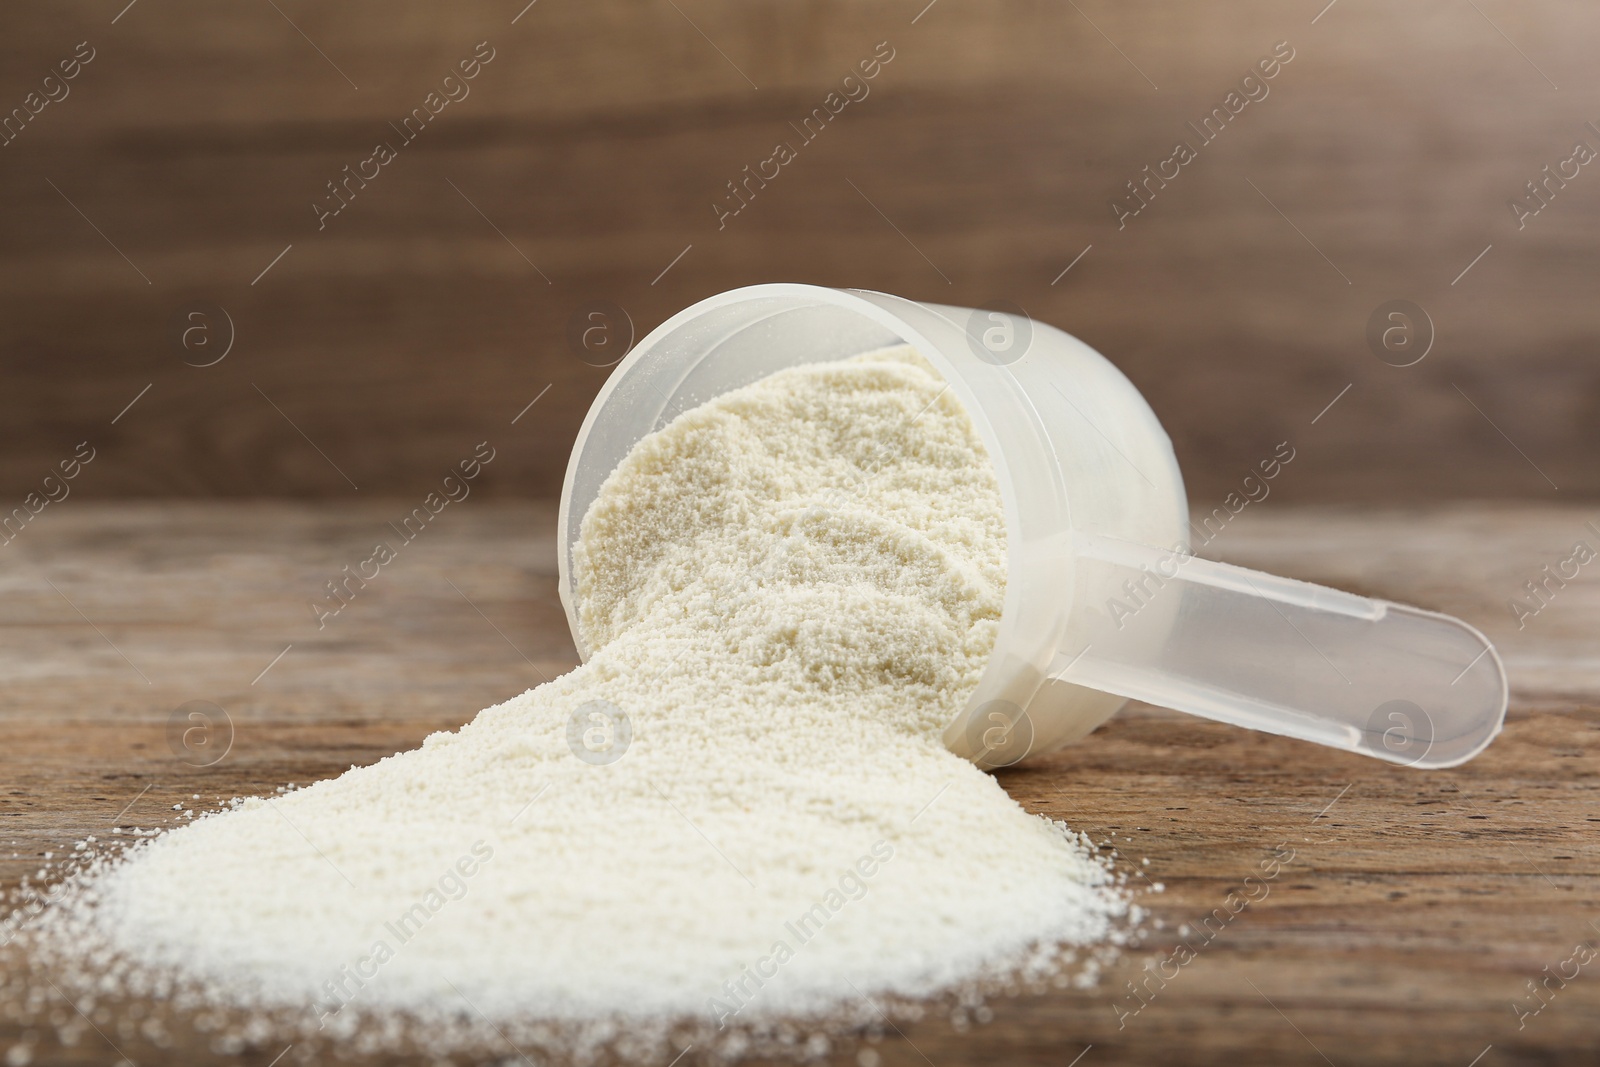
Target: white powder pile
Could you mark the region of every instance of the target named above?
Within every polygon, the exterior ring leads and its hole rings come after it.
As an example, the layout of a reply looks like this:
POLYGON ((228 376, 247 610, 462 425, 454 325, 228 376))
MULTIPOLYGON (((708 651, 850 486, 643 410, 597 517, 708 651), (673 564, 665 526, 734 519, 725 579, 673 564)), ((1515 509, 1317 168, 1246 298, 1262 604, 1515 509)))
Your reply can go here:
POLYGON ((913 351, 901 349, 784 371, 690 411, 640 442, 611 476, 585 519, 575 558, 588 663, 397 756, 277 798, 246 800, 96 864, 29 928, 29 939, 63 990, 115 995, 182 992, 189 1002, 256 1014, 243 1039, 267 1041, 264 1018, 375 1047, 424 1032, 435 1051, 483 1022, 521 1049, 655 1032, 634 1054, 672 1056, 685 1029, 727 1053, 729 1034, 776 1033, 774 1021, 862 1019, 860 1007, 971 989, 1039 968, 1062 947, 1115 940, 1126 899, 1084 839, 1025 812, 988 775, 942 748, 940 734, 974 688, 993 645, 1005 581, 1004 525, 997 482, 978 436, 956 399, 913 351))

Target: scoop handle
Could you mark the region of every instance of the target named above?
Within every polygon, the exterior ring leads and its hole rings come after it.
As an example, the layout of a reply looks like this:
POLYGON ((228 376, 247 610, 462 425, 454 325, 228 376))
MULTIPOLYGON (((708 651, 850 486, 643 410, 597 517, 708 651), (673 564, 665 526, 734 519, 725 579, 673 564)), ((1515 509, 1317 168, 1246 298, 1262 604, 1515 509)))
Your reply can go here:
POLYGON ((1048 674, 1065 681, 1251 729, 1303 739, 1405 765, 1436 769, 1460 764, 1480 752, 1500 730, 1508 703, 1503 663, 1480 631, 1450 616, 1194 557, 1185 549, 1165 549, 1099 536, 1075 534, 1078 593, 1105 600, 1075 603, 1068 635, 1048 674))

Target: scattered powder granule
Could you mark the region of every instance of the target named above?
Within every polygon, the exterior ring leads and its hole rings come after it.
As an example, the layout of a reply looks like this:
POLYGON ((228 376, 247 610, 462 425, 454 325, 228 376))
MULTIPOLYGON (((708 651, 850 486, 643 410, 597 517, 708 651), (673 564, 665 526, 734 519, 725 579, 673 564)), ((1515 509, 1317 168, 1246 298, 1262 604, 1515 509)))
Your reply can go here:
POLYGON ((12 918, 37 970, 29 990, 37 1013, 73 1021, 51 989, 100 1004, 170 1001, 142 1032, 152 1042, 183 1028, 207 1030, 222 1051, 292 1039, 346 1050, 483 1048, 669 1060, 690 1040, 706 1055, 827 1051, 829 1036, 943 998, 957 1023, 984 1018, 983 991, 1067 980, 1071 949, 1125 937, 1127 897, 1086 838, 1022 810, 989 775, 943 748, 940 734, 976 686, 994 642, 1005 584, 1005 531, 998 485, 977 433, 954 396, 916 353, 904 348, 783 371, 691 410, 639 442, 607 480, 584 520, 574 559, 587 663, 409 751, 295 791, 247 800, 83 865, 48 906, 12 918))

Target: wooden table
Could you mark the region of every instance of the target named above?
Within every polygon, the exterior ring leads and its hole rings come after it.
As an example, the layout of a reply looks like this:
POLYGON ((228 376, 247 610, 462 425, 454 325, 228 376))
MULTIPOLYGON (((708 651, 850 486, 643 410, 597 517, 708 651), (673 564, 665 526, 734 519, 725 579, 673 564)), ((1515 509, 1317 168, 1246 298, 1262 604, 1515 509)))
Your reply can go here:
MULTIPOLYGON (((1593 845, 1600 682, 1600 585, 1587 568, 1521 629, 1507 601, 1581 539, 1600 548, 1600 508, 1461 507, 1376 513, 1296 509, 1270 502, 1249 508, 1211 547, 1226 560, 1460 614, 1495 638, 1512 677, 1512 707, 1504 735, 1481 758, 1456 771, 1422 773, 1135 706, 1083 744, 1001 778, 1024 805, 1115 843, 1135 877, 1166 885, 1143 899, 1160 924, 1093 989, 998 1001, 992 1021, 959 1034, 942 1020, 912 1025, 876 1046, 885 1065, 1194 1063, 1507 1065, 1592 1062, 1600 1037, 1600 961, 1589 965, 1520 1026, 1513 1004, 1534 1006, 1525 984, 1597 940, 1600 882, 1593 845), (1125 983, 1177 945, 1181 923, 1199 924, 1280 843, 1295 853, 1262 899, 1241 911, 1134 1016, 1125 983)), ((6 787, 0 873, 9 888, 47 852, 118 825, 167 826, 175 802, 254 793, 330 775, 398 750, 576 662, 556 593, 552 506, 472 500, 452 509, 320 632, 309 604, 346 563, 355 564, 411 501, 363 504, 52 505, 5 550, 0 741, 6 787), (194 699, 225 708, 234 732, 227 756, 209 767, 186 766, 168 744, 173 709, 194 699)), ((74 1049, 38 1046, 35 1063, 114 1063, 117 1055, 91 1031, 74 1049)), ((139 1064, 214 1062, 204 1046, 165 1051, 118 1039, 139 1064)), ((241 1061, 266 1064, 278 1050, 269 1047, 241 1061)), ((0 1026, 0 1049, 19 1037, 15 1027, 0 1026)))

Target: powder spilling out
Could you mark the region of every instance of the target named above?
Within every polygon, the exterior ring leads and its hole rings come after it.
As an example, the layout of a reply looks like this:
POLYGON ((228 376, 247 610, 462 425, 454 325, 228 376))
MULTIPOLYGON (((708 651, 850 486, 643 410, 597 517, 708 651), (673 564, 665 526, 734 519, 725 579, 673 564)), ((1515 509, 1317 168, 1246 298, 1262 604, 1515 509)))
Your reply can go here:
POLYGON ((947 385, 909 348, 785 370, 688 411, 639 442, 611 475, 584 519, 574 561, 585 664, 405 753, 278 797, 248 799, 87 866, 43 913, 15 925, 64 994, 163 998, 244 1019, 233 1040, 262 1043, 285 1027, 373 1048, 405 1040, 439 1049, 476 1028, 522 1047, 625 1045, 620 1035, 654 1033, 633 1055, 673 1054, 672 1034, 701 1033, 707 1051, 730 1034, 808 1034, 900 1004, 1027 978, 1062 978, 1064 949, 1124 938, 1127 896, 1084 838, 1017 805, 991 776, 945 750, 940 735, 976 686, 994 644, 1005 586, 1005 530, 998 481, 974 427, 947 385))

